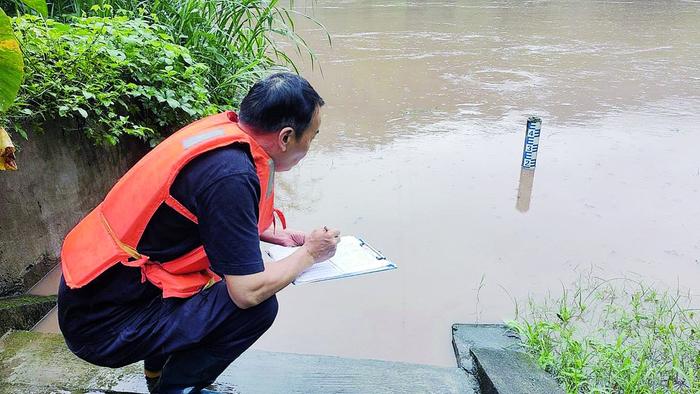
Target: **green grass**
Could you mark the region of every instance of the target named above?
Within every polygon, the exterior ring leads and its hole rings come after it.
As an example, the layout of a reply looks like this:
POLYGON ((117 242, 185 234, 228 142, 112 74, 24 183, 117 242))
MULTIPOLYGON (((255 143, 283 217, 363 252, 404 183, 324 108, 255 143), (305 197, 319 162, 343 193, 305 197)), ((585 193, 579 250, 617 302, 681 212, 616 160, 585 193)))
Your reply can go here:
POLYGON ((568 393, 700 393, 700 325, 696 312, 691 306, 691 296, 677 291, 656 290, 651 286, 627 279, 607 280, 589 279, 565 291, 561 297, 536 302, 531 299, 526 313, 519 316, 508 325, 520 335, 523 344, 542 368, 554 375, 568 393))

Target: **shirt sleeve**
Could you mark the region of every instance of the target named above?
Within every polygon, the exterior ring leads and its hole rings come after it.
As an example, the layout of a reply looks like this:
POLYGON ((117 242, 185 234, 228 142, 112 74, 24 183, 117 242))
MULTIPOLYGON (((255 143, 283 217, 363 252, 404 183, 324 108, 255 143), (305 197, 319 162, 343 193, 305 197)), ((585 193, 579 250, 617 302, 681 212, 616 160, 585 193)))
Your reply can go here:
POLYGON ((212 182, 196 195, 197 213, 201 240, 209 259, 212 270, 221 275, 246 275, 262 272, 264 267, 260 249, 260 241, 258 231, 258 204, 260 191, 259 182, 256 177, 248 172, 241 172, 226 175, 212 182))

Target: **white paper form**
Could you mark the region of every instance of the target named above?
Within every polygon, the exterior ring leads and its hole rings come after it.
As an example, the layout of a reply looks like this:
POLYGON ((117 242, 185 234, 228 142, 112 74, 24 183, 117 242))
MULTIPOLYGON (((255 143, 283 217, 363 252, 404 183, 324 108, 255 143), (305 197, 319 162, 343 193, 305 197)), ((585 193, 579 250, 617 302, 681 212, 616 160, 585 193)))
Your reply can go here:
MULTIPOLYGON (((389 261, 382 255, 362 240, 353 236, 342 236, 337 248, 336 253, 332 258, 322 262, 317 263, 301 273, 293 283, 296 284, 321 281, 346 277, 368 273, 382 271, 396 268, 395 264, 389 261)), ((292 247, 272 246, 268 251, 268 255, 275 260, 280 260, 294 253, 297 247, 292 247)))

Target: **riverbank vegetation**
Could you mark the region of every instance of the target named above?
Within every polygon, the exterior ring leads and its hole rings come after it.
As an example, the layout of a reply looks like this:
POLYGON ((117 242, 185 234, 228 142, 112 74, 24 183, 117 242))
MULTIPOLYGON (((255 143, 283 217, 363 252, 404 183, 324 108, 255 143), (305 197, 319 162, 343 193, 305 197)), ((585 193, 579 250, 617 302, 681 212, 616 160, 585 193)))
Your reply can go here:
POLYGON ((671 291, 660 291, 642 283, 627 279, 611 280, 589 279, 564 292, 562 296, 537 303, 531 300, 525 313, 508 325, 519 334, 525 348, 533 355, 539 365, 556 377, 568 393, 700 393, 700 323, 696 310, 692 308, 690 295, 671 291))
POLYGON ((84 131, 96 144, 116 144, 122 135, 134 135, 155 144, 165 135, 200 117, 226 109, 235 109, 252 83, 278 67, 296 69, 293 61, 279 46, 279 42, 292 43, 290 48, 313 55, 302 38, 295 31, 292 11, 279 5, 279 1, 247 0, 180 0, 168 1, 146 0, 138 2, 129 0, 59 0, 48 3, 48 19, 38 15, 25 2, 0 0, 0 5, 13 17, 12 24, 25 57, 25 75, 16 100, 0 118, 0 125, 26 137, 24 125, 62 120, 84 131))
POLYGON ((193 61, 188 50, 174 42, 164 29, 139 18, 117 17, 92 17, 76 18, 66 24, 33 16, 23 16, 15 19, 15 30, 22 46, 25 59, 25 78, 15 103, 5 116, 17 132, 24 134, 23 125, 29 122, 40 123, 48 119, 73 119, 95 143, 115 144, 121 135, 132 135, 148 139, 157 138, 160 131, 217 110, 207 91, 206 65, 193 61))

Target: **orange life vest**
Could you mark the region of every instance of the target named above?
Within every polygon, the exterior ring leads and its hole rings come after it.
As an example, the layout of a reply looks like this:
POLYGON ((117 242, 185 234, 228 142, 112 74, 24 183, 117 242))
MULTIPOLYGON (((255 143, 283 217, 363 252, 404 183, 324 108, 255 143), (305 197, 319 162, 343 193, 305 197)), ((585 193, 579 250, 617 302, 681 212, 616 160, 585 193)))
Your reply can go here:
POLYGON ((147 280, 163 290, 163 297, 189 297, 222 278, 210 270, 209 262, 202 245, 174 260, 162 263, 153 261, 138 252, 136 248, 150 220, 161 204, 165 203, 190 220, 197 224, 197 217, 170 194, 170 187, 180 171, 189 161, 208 151, 235 143, 247 144, 253 158, 260 184, 260 192, 258 229, 260 234, 275 223, 274 214, 278 214, 283 227, 286 227, 284 216, 274 208, 274 163, 267 153, 247 134, 238 127, 236 114, 230 111, 204 118, 185 127, 164 140, 131 168, 115 185, 100 204, 66 235, 61 254, 63 276, 69 288, 79 288, 86 285, 108 269, 119 263, 133 267, 141 267, 142 283, 147 280))

